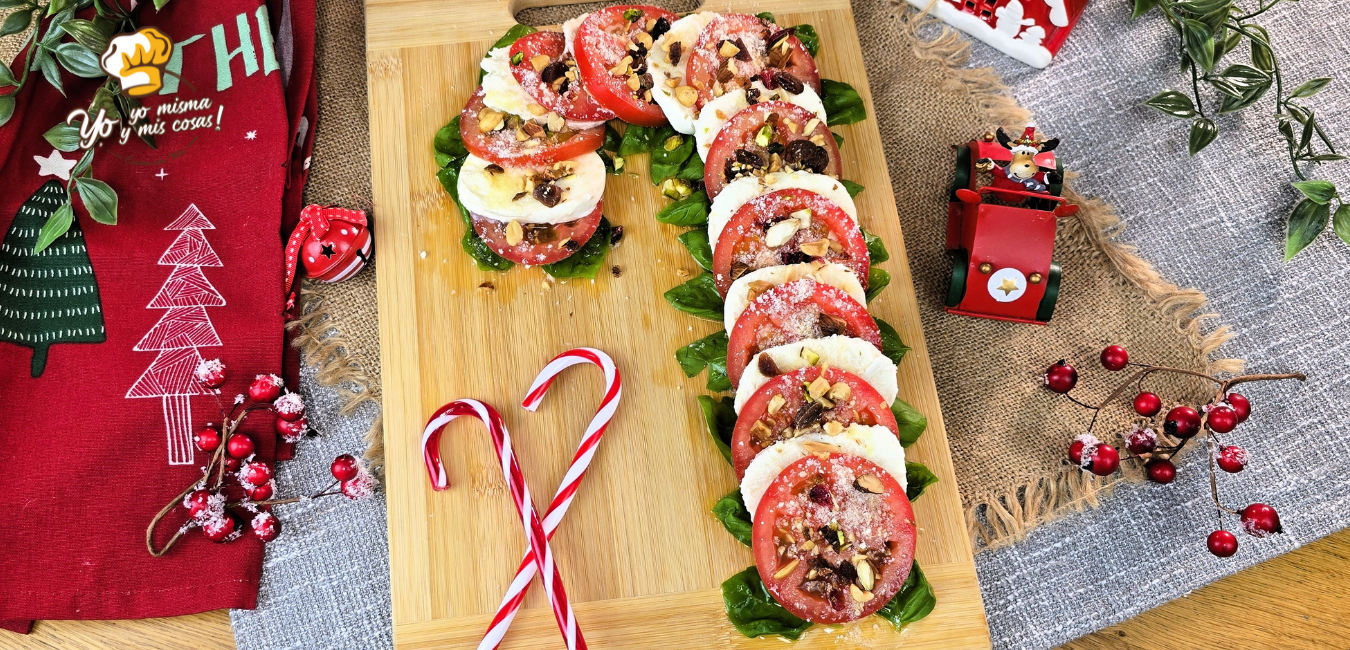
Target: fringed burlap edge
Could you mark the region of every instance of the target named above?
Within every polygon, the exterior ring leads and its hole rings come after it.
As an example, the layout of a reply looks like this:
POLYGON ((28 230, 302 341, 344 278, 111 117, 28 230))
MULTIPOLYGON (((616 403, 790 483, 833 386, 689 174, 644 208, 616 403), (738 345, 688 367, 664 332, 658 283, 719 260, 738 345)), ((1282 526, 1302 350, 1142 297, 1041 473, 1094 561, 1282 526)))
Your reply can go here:
MULTIPOLYGON (((1069 236, 1100 251, 1122 276, 1145 291, 1171 321, 1174 328, 1194 346, 1208 374, 1240 372, 1244 365, 1243 359, 1210 359, 1210 355, 1233 336, 1228 326, 1221 326, 1204 333, 1202 323, 1219 316, 1202 311, 1208 300, 1201 290, 1182 288, 1162 278, 1151 264, 1137 256, 1137 248, 1114 239, 1124 227, 1113 208, 1100 199, 1082 197, 1069 188, 1064 196, 1081 207, 1077 217, 1080 226, 1069 236)), ((1118 481, 1136 477, 1101 479, 1068 465, 1053 474, 1013 488, 1001 497, 967 505, 966 518, 970 534, 977 551, 1000 547, 1021 540, 1032 528, 1074 511, 1096 506, 1118 481)), ((944 68, 946 89, 968 91, 986 123, 1020 130, 1031 114, 1017 103, 997 73, 991 68, 968 68, 969 42, 955 30, 902 2, 891 2, 905 11, 902 20, 914 44, 913 50, 920 60, 937 62, 944 68), (926 39, 921 32, 937 35, 926 39)))
MULTIPOLYGON (((342 398, 341 416, 349 417, 364 403, 374 403, 377 409, 382 409, 380 388, 377 378, 372 378, 350 352, 353 345, 343 333, 335 309, 321 294, 306 287, 301 292, 304 314, 286 325, 288 329, 299 330, 291 344, 302 352, 302 363, 317 366, 315 378, 321 385, 336 388, 342 398)), ((384 460, 382 422, 382 414, 377 414, 365 436, 367 445, 364 456, 377 476, 381 474, 384 460)))

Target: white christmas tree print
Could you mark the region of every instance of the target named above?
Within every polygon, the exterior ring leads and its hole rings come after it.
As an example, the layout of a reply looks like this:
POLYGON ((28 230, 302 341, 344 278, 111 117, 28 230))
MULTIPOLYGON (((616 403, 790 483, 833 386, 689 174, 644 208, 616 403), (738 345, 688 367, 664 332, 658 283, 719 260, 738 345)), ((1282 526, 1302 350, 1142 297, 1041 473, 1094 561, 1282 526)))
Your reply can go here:
POLYGON ((133 349, 137 351, 158 351, 158 355, 127 393, 126 398, 161 398, 165 420, 169 465, 185 465, 194 463, 192 436, 191 396, 209 394, 195 379, 194 372, 202 358, 197 348, 222 346, 205 308, 223 306, 227 303, 202 272, 202 267, 222 267, 222 263, 201 232, 215 228, 193 203, 165 231, 182 231, 159 260, 157 264, 175 267, 146 308, 168 310, 133 349))

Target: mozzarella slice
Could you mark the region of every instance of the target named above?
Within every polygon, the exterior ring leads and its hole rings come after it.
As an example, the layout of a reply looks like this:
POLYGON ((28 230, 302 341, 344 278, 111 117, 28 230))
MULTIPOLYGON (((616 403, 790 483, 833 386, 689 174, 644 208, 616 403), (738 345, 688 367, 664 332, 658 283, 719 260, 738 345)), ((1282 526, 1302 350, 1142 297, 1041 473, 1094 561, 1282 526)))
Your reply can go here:
POLYGON ((466 209, 479 216, 504 222, 515 221, 534 224, 554 224, 570 222, 589 215, 601 199, 605 185, 605 168, 600 157, 592 152, 566 162, 574 165, 574 173, 554 182, 562 191, 562 199, 557 205, 547 207, 535 199, 532 192, 526 190, 528 179, 546 168, 524 167, 505 167, 498 171, 488 171, 489 162, 472 154, 467 157, 458 177, 459 199, 466 209))
POLYGON ((740 379, 735 398, 735 409, 738 414, 754 392, 770 379, 759 371, 759 357, 767 355, 782 374, 811 365, 826 365, 844 370, 860 377, 875 389, 887 404, 892 404, 898 395, 897 366, 872 344, 862 339, 840 335, 833 335, 826 337, 801 341, 767 349, 752 357, 740 379), (819 357, 814 364, 809 361, 804 351, 808 351, 819 357))
MULTIPOLYGON (((538 105, 511 72, 509 46, 491 50, 483 59, 480 65, 485 74, 482 82, 484 106, 542 124, 547 123, 547 114, 536 115, 528 109, 530 105, 538 105)), ((565 120, 572 130, 584 130, 605 124, 601 121, 589 121, 565 120)))
MULTIPOLYGON (((694 126, 694 131, 699 155, 705 162, 710 147, 725 123, 734 115, 750 105, 744 89, 735 89, 707 103, 700 112, 694 126)), ((821 98, 809 85, 804 85, 803 93, 793 94, 781 89, 768 90, 760 80, 752 81, 752 87, 760 91, 759 101, 785 101, 799 106, 816 114, 822 122, 826 122, 826 114, 821 98)))
POLYGON ((852 424, 844 432, 833 436, 823 433, 812 433, 779 442, 760 452, 747 468, 740 487, 747 509, 753 515, 768 488, 787 467, 800 459, 820 452, 822 444, 835 447, 839 452, 861 457, 874 463, 895 479, 902 489, 907 489, 907 474, 904 449, 894 432, 883 426, 871 426, 852 424))
POLYGON ((692 106, 685 106, 675 97, 674 88, 685 84, 687 63, 694 44, 703 28, 718 15, 713 12, 701 12, 683 17, 672 24, 670 30, 655 41, 648 55, 648 66, 654 82, 653 99, 661 108, 673 128, 680 133, 693 134, 695 129, 696 109, 692 106), (668 54, 670 45, 676 42, 681 43, 681 58, 679 63, 671 64, 668 54), (672 86, 670 79, 676 82, 672 86))
POLYGON ((728 222, 743 205, 760 196, 779 190, 793 188, 803 189, 820 195, 837 205, 857 223, 857 210, 852 198, 842 184, 836 178, 806 171, 768 173, 765 177, 742 177, 727 184, 714 200, 710 208, 708 221, 709 239, 714 250, 722 231, 728 222))
POLYGON ((588 12, 562 23, 561 28, 565 38, 565 52, 574 54, 573 44, 576 33, 580 25, 592 14, 588 12))
POLYGON ((820 283, 838 288, 844 291, 861 305, 866 305, 866 294, 858 279, 852 271, 837 263, 800 263, 791 265, 780 265, 754 270, 738 278, 730 288, 724 302, 724 325, 729 334, 739 317, 749 305, 751 300, 749 296, 750 288, 753 283, 762 282, 774 286, 778 286, 804 278, 811 278, 820 283))

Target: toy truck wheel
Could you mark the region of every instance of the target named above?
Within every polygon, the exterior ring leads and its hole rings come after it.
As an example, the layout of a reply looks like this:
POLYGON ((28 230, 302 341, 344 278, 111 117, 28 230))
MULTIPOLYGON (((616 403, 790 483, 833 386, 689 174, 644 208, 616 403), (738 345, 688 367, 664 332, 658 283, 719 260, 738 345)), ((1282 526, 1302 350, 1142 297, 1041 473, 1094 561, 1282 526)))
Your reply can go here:
POLYGON ((1064 173, 1065 173, 1063 161, 1056 159, 1056 170, 1048 175, 1049 179, 1048 188, 1051 194, 1055 196, 1061 196, 1063 188, 1064 173))
MULTIPOLYGON (((966 250, 958 248, 952 251, 950 255, 952 267, 945 303, 946 307, 955 307, 963 301, 967 286, 967 278, 969 267, 969 254, 966 250)), ((1053 300, 1050 306, 1053 310, 1053 300)))
POLYGON ((1056 306, 1062 273, 1060 265, 1052 261, 1046 281, 1046 289, 1038 308, 1036 319, 1042 322, 1047 322, 1051 319, 1056 306))
POLYGON ((955 195, 957 190, 970 187, 971 173, 972 168, 971 151, 969 145, 964 145, 957 148, 957 153, 953 183, 949 193, 949 201, 953 201, 957 200, 955 195))

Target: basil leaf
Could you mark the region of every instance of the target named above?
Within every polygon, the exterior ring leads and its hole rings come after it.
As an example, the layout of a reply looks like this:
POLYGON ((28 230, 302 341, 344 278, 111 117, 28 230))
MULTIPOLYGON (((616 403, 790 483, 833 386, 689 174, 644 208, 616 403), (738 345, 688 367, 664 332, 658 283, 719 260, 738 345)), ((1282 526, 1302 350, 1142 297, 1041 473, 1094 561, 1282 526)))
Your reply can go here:
MULTIPOLYGON (((706 425, 715 445, 728 464, 732 464, 732 458, 730 448, 730 442, 737 418, 734 408, 734 398, 725 396, 719 399, 705 395, 700 395, 698 400, 706 425)), ((740 498, 739 491, 735 495, 740 498)))
POLYGON ((677 238, 684 245, 699 266, 707 271, 711 271, 712 259, 712 251, 707 228, 700 228, 684 233, 677 238))
POLYGON ((1196 115, 1195 107, 1190 97, 1176 91, 1169 90, 1158 94, 1146 101, 1145 105, 1159 110, 1173 117, 1187 119, 1196 115))
POLYGON ((1332 220, 1334 231, 1346 244, 1350 245, 1350 204, 1342 202, 1334 214, 1332 220))
POLYGON ((916 442, 924 432, 928 424, 927 418, 911 405, 904 401, 897 398, 891 406, 891 411, 897 422, 900 441, 903 447, 908 447, 916 442))
POLYGON ((762 582, 756 566, 752 566, 728 579, 721 585, 727 617, 740 633, 751 638, 768 635, 779 635, 791 640, 797 640, 812 624, 793 615, 774 599, 762 582))
POLYGON ((656 138, 663 129, 656 127, 647 127, 630 124, 625 131, 619 146, 618 154, 625 157, 636 154, 649 152, 656 144, 656 138))
POLYGON ((653 138, 653 144, 650 161, 650 176, 653 184, 658 185, 667 178, 678 175, 695 149, 695 140, 692 136, 679 133, 669 126, 659 128, 653 138))
POLYGON ((1218 136, 1217 126, 1210 118, 1200 117, 1193 121, 1189 136, 1189 154, 1193 156, 1198 153, 1211 143, 1218 136))
POLYGON ((880 331, 882 342, 882 353, 898 365, 906 354, 911 348, 905 345, 894 328, 889 324, 879 318, 874 318, 875 321, 880 331))
POLYGON ((664 298, 677 309, 698 317, 719 322, 724 321, 724 302, 717 290, 712 273, 703 273, 664 293, 664 298))
POLYGON ((907 482, 906 495, 911 502, 921 496, 927 487, 938 481, 937 477, 922 463, 906 461, 907 482))
POLYGON ((44 224, 39 233, 33 252, 35 254, 40 253, 70 229, 74 218, 72 204, 67 202, 54 211, 44 224))
POLYGON ((514 267, 514 262, 501 257, 487 245, 475 231, 472 224, 472 217, 458 200, 457 179, 464 160, 460 158, 454 160, 436 174, 438 180, 450 195, 455 204, 466 230, 461 240, 461 247, 476 263, 478 269, 482 271, 506 271, 514 267))
POLYGON ((741 543, 748 547, 752 546, 752 517, 746 507, 740 490, 736 489, 716 502, 712 509, 713 514, 722 524, 727 531, 741 543))
POLYGON ((1294 182, 1293 186, 1301 192, 1309 199, 1320 204, 1326 204, 1336 197, 1337 193, 1335 186, 1331 182, 1322 180, 1311 180, 1294 182))
POLYGON ((108 225, 113 225, 117 224, 118 197, 115 191, 104 182, 90 178, 76 177, 74 181, 75 187, 88 213, 96 222, 108 225))
POLYGON ((436 133, 433 140, 433 147, 436 152, 452 159, 466 157, 469 153, 463 142, 460 130, 460 123, 461 117, 457 115, 436 133))
POLYGON ((1330 217, 1330 206, 1326 204, 1319 204, 1310 199, 1306 198, 1297 204, 1287 223, 1286 245, 1285 260, 1289 260, 1311 243, 1325 228, 1330 217))
POLYGON ((600 222, 591 238, 577 251, 563 260, 540 266, 544 271, 555 278, 583 278, 594 279, 603 265, 604 260, 609 250, 612 227, 606 218, 602 216, 600 222))
POLYGON ((798 24, 793 29, 793 35, 797 38, 812 57, 816 56, 820 47, 820 39, 818 33, 812 25, 808 24, 798 24))
POLYGON ((775 22, 774 14, 766 11, 755 14, 755 16, 761 19, 772 23, 775 22))
MULTIPOLYGON (((487 51, 488 55, 493 50, 513 45, 519 38, 538 31, 535 27, 517 23, 507 30, 487 51)), ((478 84, 481 85, 486 73, 480 66, 478 78, 478 84)))
POLYGON ((876 264, 884 262, 889 259, 889 254, 882 239, 864 229, 862 230, 869 253, 870 264, 876 264))
POLYGON ((679 226, 698 226, 707 224, 710 207, 710 202, 705 191, 701 190, 684 198, 666 205, 656 215, 657 220, 662 223, 679 226))
POLYGON ((716 392, 728 391, 732 387, 726 375, 726 364, 728 340, 727 333, 721 328, 713 333, 693 342, 675 351, 675 357, 687 377, 693 377, 706 368, 708 372, 707 389, 716 392))
POLYGON ((847 180, 839 180, 849 194, 851 198, 855 197, 865 189, 863 185, 847 180))
POLYGON ((877 614, 890 622, 898 632, 906 625, 922 619, 929 615, 936 605, 936 599, 930 584, 915 560, 905 582, 897 593, 877 614))
POLYGON ((1313 79, 1298 86, 1295 90, 1291 92, 1291 98, 1304 98, 1314 96, 1329 84, 1334 79, 1327 77, 1322 77, 1313 79))
POLYGON ((886 270, 873 266, 869 268, 868 279, 868 287, 865 295, 866 301, 870 303, 891 281, 891 275, 886 270))
POLYGON ((846 83, 827 79, 821 79, 822 91, 821 97, 822 103, 828 117, 827 122, 828 126, 846 125, 863 121, 866 117, 866 110, 860 96, 852 86, 846 83))
POLYGON ((697 155, 691 155, 687 159, 677 175, 677 178, 688 181, 702 181, 704 177, 705 169, 704 161, 697 155))
POLYGON ((622 136, 614 126, 615 119, 605 123, 604 138, 601 147, 602 150, 618 153, 622 140, 622 136))
POLYGON ((62 122, 56 124, 43 135, 44 139, 55 148, 64 152, 72 152, 78 150, 80 141, 79 126, 62 122))
POLYGON ((844 144, 845 140, 843 136, 836 132, 832 132, 831 134, 836 142, 836 146, 842 149, 844 144))

